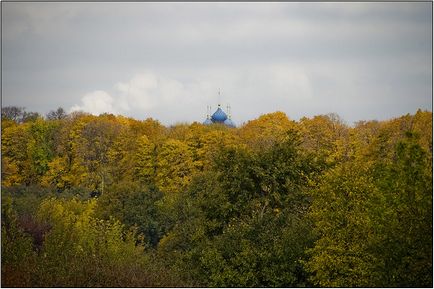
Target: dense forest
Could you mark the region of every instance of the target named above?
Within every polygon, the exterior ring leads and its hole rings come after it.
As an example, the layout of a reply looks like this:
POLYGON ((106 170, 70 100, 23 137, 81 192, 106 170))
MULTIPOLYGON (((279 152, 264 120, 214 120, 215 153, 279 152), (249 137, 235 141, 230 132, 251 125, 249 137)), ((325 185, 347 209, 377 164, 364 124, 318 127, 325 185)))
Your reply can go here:
POLYGON ((61 108, 42 116, 17 107, 2 108, 1 162, 2 207, 1 230, 1 282, 3 287, 276 287, 433 287, 432 174, 432 112, 422 111, 385 121, 361 121, 350 127, 334 113, 292 121, 282 112, 265 114, 237 128, 229 128, 221 125, 177 124, 167 127, 152 119, 140 120, 109 114, 95 116, 80 112, 68 114, 61 108))

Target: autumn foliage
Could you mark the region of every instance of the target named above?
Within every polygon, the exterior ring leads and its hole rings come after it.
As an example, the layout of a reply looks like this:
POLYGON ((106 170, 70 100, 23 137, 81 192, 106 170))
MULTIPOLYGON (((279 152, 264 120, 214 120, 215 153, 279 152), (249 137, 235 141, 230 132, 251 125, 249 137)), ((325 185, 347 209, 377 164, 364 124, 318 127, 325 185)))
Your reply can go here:
POLYGON ((61 109, 49 113, 46 118, 31 114, 19 114, 20 110, 8 108, 2 114, 2 286, 11 287, 186 287, 432 287, 432 112, 422 111, 385 121, 362 121, 350 126, 334 114, 291 120, 282 112, 266 114, 237 128, 229 128, 221 125, 179 124, 167 127, 152 119, 140 120, 108 114, 96 116, 83 113, 67 114, 61 109))

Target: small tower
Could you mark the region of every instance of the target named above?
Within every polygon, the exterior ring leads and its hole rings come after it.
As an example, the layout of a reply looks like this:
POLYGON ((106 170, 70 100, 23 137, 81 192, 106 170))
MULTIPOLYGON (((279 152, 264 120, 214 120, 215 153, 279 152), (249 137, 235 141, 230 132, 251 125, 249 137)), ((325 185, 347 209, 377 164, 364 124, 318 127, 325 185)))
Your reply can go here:
POLYGON ((213 123, 210 118, 210 116, 211 106, 207 106, 207 115, 206 119, 203 123, 204 125, 208 125, 213 123))
POLYGON ((225 125, 231 127, 235 127, 235 125, 231 119, 231 114, 230 110, 231 108, 229 104, 227 106, 228 117, 224 122, 225 125))

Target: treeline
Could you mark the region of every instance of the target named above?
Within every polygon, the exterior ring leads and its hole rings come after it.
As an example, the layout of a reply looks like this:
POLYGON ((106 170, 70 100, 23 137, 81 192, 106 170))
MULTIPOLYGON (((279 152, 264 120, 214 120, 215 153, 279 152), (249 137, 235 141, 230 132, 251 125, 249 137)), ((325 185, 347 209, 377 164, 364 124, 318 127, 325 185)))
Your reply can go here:
POLYGON ((335 113, 292 121, 282 112, 266 114, 238 128, 228 128, 220 125, 178 124, 167 127, 152 119, 140 120, 107 114, 97 116, 81 113, 66 114, 61 107, 44 118, 39 115, 30 118, 23 109, 7 107, 2 113, 2 286, 49 287, 194 287, 432 287, 432 186, 432 112, 423 111, 386 121, 361 121, 350 128, 335 113))

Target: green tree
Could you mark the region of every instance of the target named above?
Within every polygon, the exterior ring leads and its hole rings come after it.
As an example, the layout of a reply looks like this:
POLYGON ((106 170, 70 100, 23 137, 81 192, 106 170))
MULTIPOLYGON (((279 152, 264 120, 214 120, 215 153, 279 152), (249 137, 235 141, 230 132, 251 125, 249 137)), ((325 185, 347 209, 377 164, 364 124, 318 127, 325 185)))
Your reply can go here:
POLYGON ((324 287, 364 287, 379 286, 375 282, 381 278, 376 271, 375 267, 379 261, 373 252, 368 250, 373 228, 369 215, 366 211, 368 207, 367 203, 369 199, 373 199, 378 193, 375 188, 369 167, 350 163, 341 165, 327 172, 318 186, 312 193, 313 200, 310 214, 315 224, 315 230, 318 238, 313 249, 309 250, 311 257, 307 264, 308 269, 312 274, 311 280, 317 285, 324 287))
POLYGON ((39 286, 53 286, 57 285, 79 287, 119 286, 119 285, 136 287, 149 286, 148 280, 141 270, 146 263, 146 259, 143 253, 143 247, 136 245, 137 240, 133 231, 125 232, 123 226, 120 222, 112 219, 106 221, 94 218, 94 212, 96 205, 96 200, 80 201, 76 199, 62 200, 51 198, 42 202, 38 212, 38 217, 40 221, 48 222, 52 227, 45 239, 40 255, 38 277, 34 285, 39 286))
POLYGON ((1 264, 2 280, 2 287, 31 287, 31 276, 35 273, 36 259, 36 255, 33 249, 33 245, 32 238, 21 229, 18 225, 17 216, 12 206, 12 198, 2 199, 2 210, 1 233, 1 246, 2 260, 1 264))
POLYGON ((162 194, 155 188, 149 188, 136 182, 122 181, 122 182, 114 184, 107 188, 106 192, 99 197, 96 210, 97 216, 102 219, 109 220, 113 217, 121 222, 128 227, 136 227, 138 232, 144 236, 146 242, 154 246, 156 245, 163 234, 163 229, 160 223, 160 218, 158 208, 156 202, 162 199, 162 194))
POLYGON ((308 286, 306 273, 300 260, 305 258, 305 247, 311 246, 313 241, 310 222, 305 216, 309 202, 304 192, 315 173, 309 156, 301 154, 298 148, 299 141, 296 132, 290 132, 282 143, 276 143, 263 152, 253 152, 240 148, 227 148, 220 151, 212 170, 196 176, 186 193, 182 193, 175 207, 177 219, 174 226, 161 241, 158 248, 162 258, 175 259, 174 265, 189 278, 197 281, 203 286, 255 287, 260 286, 308 286), (296 239, 293 234, 298 234, 296 239))
POLYGON ((46 121, 40 118, 31 123, 29 130, 29 141, 26 149, 30 163, 30 169, 28 173, 30 174, 28 182, 31 183, 40 183, 41 179, 48 170, 49 168, 49 164, 52 159, 54 154, 53 135, 56 131, 56 124, 51 122, 46 121))
POLYGON ((397 144, 393 160, 389 163, 382 160, 377 161, 374 174, 377 186, 383 195, 376 201, 382 205, 381 211, 375 211, 373 218, 378 235, 377 242, 373 245, 376 255, 383 260, 382 274, 383 272, 382 286, 415 287, 432 287, 432 185, 432 152, 427 152, 421 147, 419 137, 415 133, 407 132, 405 138, 397 144))
MULTIPOLYGON (((383 157, 370 162, 351 162, 342 164, 326 173, 322 181, 313 193, 313 202, 310 214, 314 221, 317 233, 319 238, 310 252, 311 258, 306 264, 312 275, 312 281, 317 285, 331 287, 353 286, 358 287, 426 287, 432 286, 432 243, 432 164, 426 151, 421 148, 414 134, 408 132, 406 138, 399 140, 393 153, 383 149, 383 157), (383 158, 392 154, 391 159, 383 158)), ((380 133, 377 138, 385 138, 380 133)), ((389 138, 383 141, 390 142, 389 138)))

